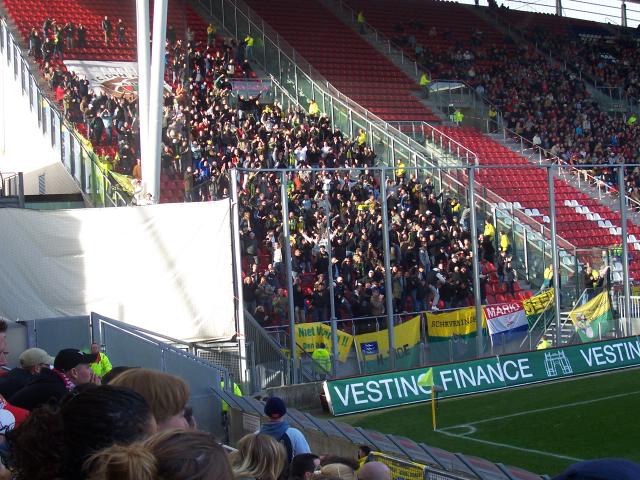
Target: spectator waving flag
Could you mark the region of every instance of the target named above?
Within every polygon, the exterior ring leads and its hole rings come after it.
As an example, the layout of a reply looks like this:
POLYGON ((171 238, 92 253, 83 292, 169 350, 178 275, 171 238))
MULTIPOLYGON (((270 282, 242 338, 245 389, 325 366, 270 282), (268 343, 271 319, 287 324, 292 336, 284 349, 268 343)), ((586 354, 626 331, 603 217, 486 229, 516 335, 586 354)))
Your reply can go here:
POLYGON ((521 302, 509 302, 485 306, 483 307, 491 339, 493 345, 503 345, 510 342, 522 339, 528 331, 528 323, 524 308, 521 302))

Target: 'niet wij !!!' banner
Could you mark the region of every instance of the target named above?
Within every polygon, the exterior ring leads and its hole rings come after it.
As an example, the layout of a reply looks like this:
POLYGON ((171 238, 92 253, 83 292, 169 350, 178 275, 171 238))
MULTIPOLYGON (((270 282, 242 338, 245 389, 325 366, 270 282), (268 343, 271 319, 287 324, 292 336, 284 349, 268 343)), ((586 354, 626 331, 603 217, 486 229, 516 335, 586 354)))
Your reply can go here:
POLYGON ((640 366, 640 337, 628 337, 626 338, 502 356, 491 357, 478 360, 358 377, 328 381, 323 384, 333 415, 341 415, 426 401, 430 399, 431 388, 419 385, 419 378, 432 367, 434 384, 442 387, 441 398, 484 392, 510 387, 634 366, 640 366))

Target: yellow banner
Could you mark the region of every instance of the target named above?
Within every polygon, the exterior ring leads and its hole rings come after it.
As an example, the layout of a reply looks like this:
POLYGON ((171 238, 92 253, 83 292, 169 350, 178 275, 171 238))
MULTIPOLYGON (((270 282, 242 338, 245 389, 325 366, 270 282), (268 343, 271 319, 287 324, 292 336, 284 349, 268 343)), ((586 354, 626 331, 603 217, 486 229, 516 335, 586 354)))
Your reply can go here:
POLYGON ((395 458, 385 454, 377 452, 371 452, 367 460, 370 461, 374 461, 383 463, 388 466, 391 472, 391 480, 423 480, 425 467, 424 465, 407 460, 395 458))
POLYGON ((545 311, 547 307, 553 303, 554 299, 554 288, 549 288, 543 292, 528 299, 522 301, 523 306, 525 310, 526 316, 537 315, 545 311))
POLYGON ((612 317, 611 308, 608 293, 603 291, 585 304, 573 310, 568 314, 575 327, 577 332, 583 341, 590 341, 599 338, 612 327, 611 323, 612 317))
MULTIPOLYGON (((355 335, 356 351, 359 358, 365 357, 365 360, 372 356, 377 357, 381 355, 383 359, 389 357, 389 348, 388 329, 378 331, 359 335, 355 335)), ((416 316, 411 319, 394 327, 395 340, 396 350, 400 349, 404 349, 408 350, 418 344, 420 340, 420 317, 416 316)))
MULTIPOLYGON (((451 311, 439 313, 427 313, 427 332, 429 337, 441 337, 464 336, 476 333, 476 318, 475 320, 476 311, 475 307, 467 307, 451 311)), ((486 319, 483 312, 483 328, 486 328, 486 319)))
MULTIPOLYGON (((331 327, 321 322, 314 322, 312 323, 304 323, 296 325, 296 341, 300 349, 305 352, 311 353, 318 348, 320 344, 324 344, 330 352, 332 347, 331 334, 331 327)), ((337 329, 338 351, 338 358, 340 362, 346 362, 348 355, 353 343, 353 336, 337 329)))

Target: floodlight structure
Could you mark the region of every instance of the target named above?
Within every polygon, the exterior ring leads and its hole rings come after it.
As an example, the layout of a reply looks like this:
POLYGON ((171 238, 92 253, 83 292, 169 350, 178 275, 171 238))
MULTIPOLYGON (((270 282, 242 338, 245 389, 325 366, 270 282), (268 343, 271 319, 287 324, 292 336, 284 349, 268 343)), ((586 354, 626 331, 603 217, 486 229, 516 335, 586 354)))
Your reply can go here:
POLYGON ((142 165, 143 185, 147 193, 151 194, 153 203, 159 203, 160 194, 162 112, 165 60, 165 53, 168 0, 154 0, 153 39, 153 51, 151 51, 149 42, 150 30, 149 7, 149 0, 136 0, 136 16, 138 71, 138 112, 140 125, 140 156, 142 165))

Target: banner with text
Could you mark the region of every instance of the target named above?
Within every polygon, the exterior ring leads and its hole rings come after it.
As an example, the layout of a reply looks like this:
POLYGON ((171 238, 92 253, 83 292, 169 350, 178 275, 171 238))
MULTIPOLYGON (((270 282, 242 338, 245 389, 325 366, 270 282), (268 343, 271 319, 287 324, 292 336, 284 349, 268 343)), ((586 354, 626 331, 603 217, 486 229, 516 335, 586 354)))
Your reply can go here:
MULTIPOLYGON (((320 322, 314 322, 312 323, 304 323, 296 325, 296 338, 299 349, 310 354, 319 347, 323 343, 330 352, 332 347, 331 330, 330 326, 320 322)), ((338 358, 341 363, 346 361, 353 343, 353 336, 337 329, 338 351, 338 358)))
POLYGON ((488 328, 490 335, 492 345, 503 345, 512 342, 520 342, 526 335, 528 331, 528 324, 524 309, 521 302, 513 301, 514 302, 496 304, 483 306, 484 315, 487 321, 488 328))
MULTIPOLYGON (((356 352, 360 361, 364 361, 368 372, 388 370, 389 347, 388 330, 385 329, 380 331, 357 335, 355 337, 356 352)), ((411 368, 419 363, 420 323, 420 316, 417 316, 405 322, 394 326, 395 341, 396 349, 396 368, 411 368)))
POLYGON ((333 415, 342 415, 427 401, 431 395, 431 387, 421 385, 418 378, 432 369, 434 383, 442 388, 438 398, 444 398, 491 391, 516 386, 640 365, 640 337, 625 338, 530 352, 492 357, 471 361, 329 381, 324 383, 324 389, 333 415))
MULTIPOLYGON (((81 78, 88 80, 90 89, 97 95, 103 94, 121 97, 133 98, 137 97, 138 83, 138 73, 137 62, 105 61, 69 60, 63 61, 68 70, 75 73, 81 78)), ((165 90, 171 91, 170 87, 165 81, 164 86, 165 90)))
POLYGON ((554 288, 550 288, 528 299, 521 301, 530 326, 532 326, 543 312, 547 311, 551 308, 554 301, 554 288))

